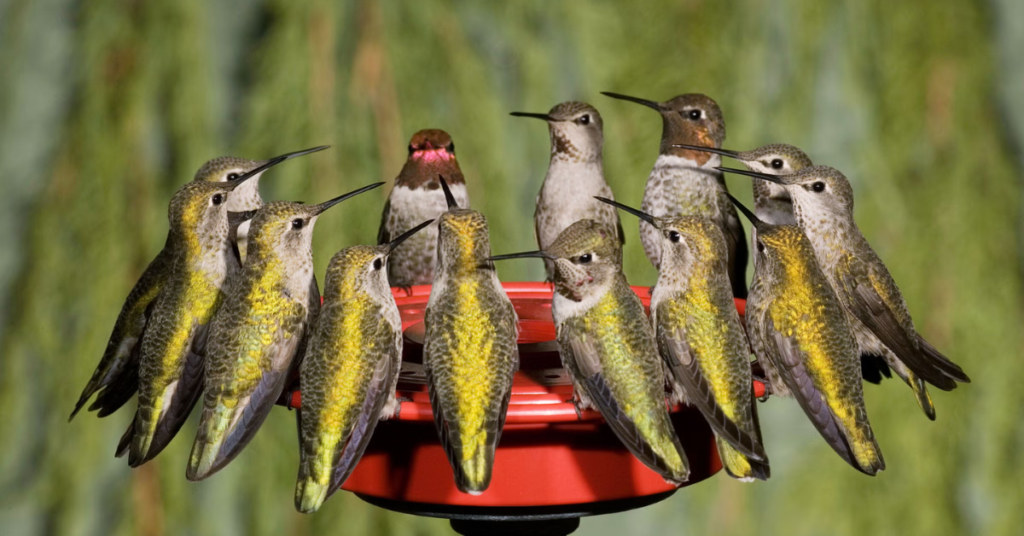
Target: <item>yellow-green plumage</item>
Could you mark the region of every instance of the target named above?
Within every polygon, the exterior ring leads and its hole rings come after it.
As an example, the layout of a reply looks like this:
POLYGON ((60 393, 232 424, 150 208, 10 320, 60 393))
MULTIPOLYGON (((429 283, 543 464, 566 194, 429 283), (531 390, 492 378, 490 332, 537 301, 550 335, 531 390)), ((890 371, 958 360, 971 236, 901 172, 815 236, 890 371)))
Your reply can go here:
POLYGON ((615 434, 639 460, 673 484, 679 484, 687 480, 689 473, 686 456, 674 431, 665 404, 665 374, 656 347, 652 330, 639 298, 632 292, 622 272, 621 243, 616 229, 593 220, 581 220, 566 228, 550 246, 542 252, 505 256, 540 256, 554 262, 555 292, 552 303, 552 314, 557 328, 557 339, 563 364, 573 381, 575 396, 579 408, 595 407, 601 413, 615 434))
POLYGON ((673 387, 673 400, 688 402, 701 412, 715 432, 721 458, 728 474, 742 480, 767 479, 770 475, 767 456, 763 447, 752 388, 752 378, 747 340, 734 303, 728 268, 728 247, 723 234, 713 220, 698 216, 658 218, 608 199, 597 198, 632 213, 652 225, 660 239, 661 260, 658 281, 651 298, 651 320, 660 354, 666 366, 666 374, 673 387))
MULTIPOLYGON (((89 411, 98 410, 100 418, 111 414, 129 400, 138 390, 139 344, 152 311, 151 307, 167 282, 172 276, 172 245, 169 241, 146 269, 130 293, 117 319, 105 351, 97 368, 81 395, 69 419, 74 417, 92 395, 101 390, 96 401, 90 406, 89 411)), ((279 157, 271 161, 258 161, 226 156, 208 160, 195 174, 193 182, 228 182, 255 170, 256 175, 241 182, 227 199, 226 208, 229 212, 242 212, 257 209, 262 203, 258 190, 259 176, 267 166, 283 160, 279 157)), ((240 219, 236 225, 245 224, 240 219)))
POLYGON ((439 230, 438 265, 425 317, 424 362, 437 429, 452 466, 457 487, 465 493, 481 494, 490 484, 496 447, 499 441, 511 392, 513 374, 518 368, 517 319, 513 306, 501 286, 491 262, 486 220, 482 214, 471 210, 452 208, 440 217, 439 230))
POLYGON ((169 215, 171 227, 164 252, 158 258, 168 271, 154 302, 139 345, 138 370, 138 409, 132 424, 118 448, 119 456, 128 448, 130 465, 137 466, 156 456, 175 435, 190 412, 201 389, 204 348, 209 321, 221 303, 221 286, 238 268, 229 240, 226 202, 237 183, 192 182, 182 187, 172 199, 169 215))
POLYGON ((799 228, 789 225, 773 226, 756 222, 758 257, 753 284, 747 306, 747 323, 753 348, 762 364, 780 384, 772 382, 776 393, 791 393, 832 448, 852 466, 872 476, 886 467, 870 425, 863 399, 859 354, 855 337, 845 314, 819 266, 810 242, 799 228))
POLYGON ((192 481, 204 479, 227 465, 250 441, 266 418, 298 364, 296 358, 304 354, 308 327, 315 321, 320 308, 320 297, 313 269, 311 249, 312 232, 317 219, 324 210, 348 198, 384 184, 377 183, 317 205, 286 202, 274 202, 262 206, 254 216, 248 234, 248 254, 241 274, 231 281, 224 304, 211 324, 202 415, 185 476, 192 481))
POLYGON ((664 373, 642 305, 623 278, 616 278, 609 289, 584 313, 569 317, 557 324, 558 341, 565 367, 571 376, 582 407, 593 406, 599 410, 619 437, 639 459, 673 483, 681 483, 687 479, 689 471, 685 454, 673 429, 665 406, 664 373))
POLYGON ((355 467, 372 434, 378 420, 390 417, 398 407, 395 392, 401 361, 402 342, 401 319, 387 281, 386 257, 390 248, 386 245, 377 247, 357 246, 347 248, 335 255, 328 268, 325 283, 324 303, 301 366, 302 409, 298 410, 300 434, 300 463, 295 495, 296 509, 306 513, 316 511, 325 500, 341 486, 355 467))

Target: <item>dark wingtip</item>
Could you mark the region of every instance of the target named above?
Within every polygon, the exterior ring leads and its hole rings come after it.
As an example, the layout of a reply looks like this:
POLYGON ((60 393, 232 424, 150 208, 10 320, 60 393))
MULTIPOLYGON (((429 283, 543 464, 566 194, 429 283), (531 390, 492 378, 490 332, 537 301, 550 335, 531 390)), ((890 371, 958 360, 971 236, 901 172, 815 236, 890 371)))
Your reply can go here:
POLYGON ((634 215, 652 225, 658 227, 656 220, 656 218, 638 209, 633 208, 610 199, 599 196, 594 196, 594 198, 602 202, 626 211, 634 215))
POLYGON ((455 209, 459 208, 458 204, 453 195, 444 177, 439 175, 439 180, 444 193, 448 209, 449 210, 455 209))

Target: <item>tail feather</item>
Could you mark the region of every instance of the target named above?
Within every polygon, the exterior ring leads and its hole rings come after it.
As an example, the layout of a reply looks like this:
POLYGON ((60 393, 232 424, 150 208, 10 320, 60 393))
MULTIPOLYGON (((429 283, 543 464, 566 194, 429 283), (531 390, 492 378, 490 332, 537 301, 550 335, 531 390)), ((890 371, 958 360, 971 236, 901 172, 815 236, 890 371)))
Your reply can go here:
POLYGON ((743 482, 751 482, 756 479, 766 481, 770 476, 770 468, 768 464, 754 460, 742 454, 720 437, 716 436, 716 440, 720 457, 724 468, 731 477, 743 482))

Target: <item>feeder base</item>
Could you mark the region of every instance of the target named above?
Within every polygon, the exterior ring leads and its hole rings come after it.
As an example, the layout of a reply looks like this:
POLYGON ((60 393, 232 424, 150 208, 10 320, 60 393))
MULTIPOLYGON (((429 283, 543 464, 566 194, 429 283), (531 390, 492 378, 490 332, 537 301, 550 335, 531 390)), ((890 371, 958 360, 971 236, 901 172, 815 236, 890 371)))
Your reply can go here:
POLYGON ((540 521, 536 520, 530 521, 480 521, 453 519, 450 522, 452 529, 457 533, 463 536, 566 536, 574 532, 580 526, 580 518, 574 517, 540 521))
POLYGON ((551 536, 562 536, 570 534, 578 528, 580 517, 615 513, 644 507, 662 501, 675 493, 675 489, 662 493, 624 499, 578 504, 530 507, 470 507, 397 501, 356 493, 359 498, 375 506, 406 514, 450 519, 453 530, 464 536, 491 535, 508 536, 530 535, 551 536))

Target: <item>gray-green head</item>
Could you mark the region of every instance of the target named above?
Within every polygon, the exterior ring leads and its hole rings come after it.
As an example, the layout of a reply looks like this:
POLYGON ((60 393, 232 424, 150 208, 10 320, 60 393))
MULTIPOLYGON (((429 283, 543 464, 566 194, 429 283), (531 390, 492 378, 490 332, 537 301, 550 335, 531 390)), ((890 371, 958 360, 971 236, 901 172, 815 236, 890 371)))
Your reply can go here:
POLYGON ((171 235, 181 240, 189 247, 221 247, 226 240, 228 232, 228 208, 231 197, 236 194, 236 189, 252 178, 252 176, 239 178, 224 182, 191 182, 184 185, 173 195, 169 207, 168 215, 171 235))
POLYGON ((266 160, 252 160, 230 156, 223 156, 207 161, 197 172, 194 178, 194 182, 223 182, 238 179, 246 175, 251 178, 236 190, 229 203, 228 210, 238 212, 257 209, 263 204, 258 190, 260 177, 266 170, 280 163, 293 158, 313 153, 329 148, 329 146, 320 146, 309 149, 285 154, 266 160))
POLYGON ((772 280, 782 277, 787 267, 798 269, 799 266, 817 265, 813 247, 803 231, 796 225, 774 225, 763 221, 730 194, 725 194, 737 208, 751 223, 756 232, 755 247, 755 277, 768 278, 772 280))
POLYGON ((679 95, 667 101, 657 102, 610 92, 601 92, 607 96, 637 103, 658 111, 663 120, 663 131, 660 149, 660 154, 678 156, 695 161, 701 166, 711 158, 707 152, 691 150, 675 147, 682 144, 704 147, 720 147, 725 138, 726 133, 723 113, 715 101, 706 95, 695 93, 679 95))
POLYGON ((358 298, 360 294, 365 293, 378 299, 390 298, 390 288, 387 272, 387 261, 392 251, 409 237, 431 224, 434 220, 428 220, 407 231, 387 244, 375 246, 357 245, 342 249, 332 257, 327 270, 325 280, 325 292, 337 292, 336 298, 343 300, 358 298))
POLYGON ((739 161, 751 171, 774 175, 788 175, 813 165, 811 159, 797 147, 786 144, 769 144, 750 151, 736 151, 682 144, 675 146, 679 148, 700 151, 705 151, 730 157, 739 161))
POLYGON ((576 222, 564 230, 548 248, 542 251, 526 252, 492 257, 492 261, 516 258, 533 257, 547 258, 555 262, 554 282, 559 293, 575 301, 580 301, 596 292, 601 292, 609 281, 622 272, 622 252, 617 230, 607 225, 593 220, 585 219, 576 222))
POLYGON ((796 217, 805 221, 820 220, 853 222, 854 197, 852 188, 845 176, 836 169, 826 166, 812 166, 788 175, 773 175, 751 171, 728 168, 717 168, 722 171, 748 176, 778 184, 785 188, 793 201, 796 217))
POLYGON ((582 102, 570 101, 557 104, 546 114, 522 112, 511 112, 512 116, 543 119, 548 123, 551 140, 551 153, 553 158, 564 158, 575 161, 600 161, 603 147, 603 121, 598 111, 593 106, 582 102))
POLYGON ((668 218, 654 217, 642 211, 603 197, 596 197, 598 200, 626 211, 649 223, 658 230, 661 236, 661 262, 659 270, 659 285, 677 283, 681 278, 692 273, 695 265, 707 266, 726 274, 727 249, 724 237, 718 226, 709 218, 698 216, 684 216, 668 218))
POLYGON ((294 255, 311 255, 311 241, 313 228, 319 216, 330 207, 350 198, 383 185, 383 182, 378 182, 319 204, 309 205, 297 202, 278 201, 265 204, 256 213, 249 228, 249 251, 246 258, 266 259, 273 256, 288 258, 294 255))
POLYGON ((444 176, 439 178, 449 209, 438 218, 437 273, 470 273, 482 268, 493 268, 488 260, 490 255, 489 234, 487 220, 483 214, 475 210, 459 208, 444 176))

